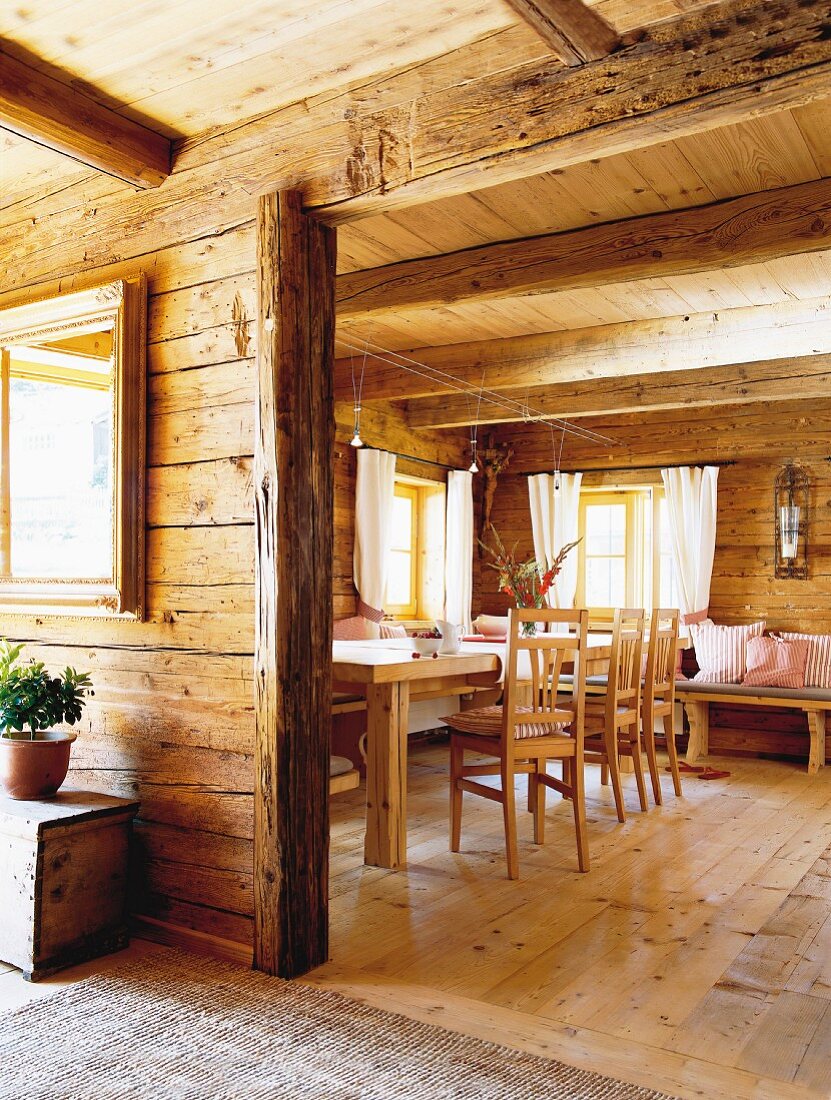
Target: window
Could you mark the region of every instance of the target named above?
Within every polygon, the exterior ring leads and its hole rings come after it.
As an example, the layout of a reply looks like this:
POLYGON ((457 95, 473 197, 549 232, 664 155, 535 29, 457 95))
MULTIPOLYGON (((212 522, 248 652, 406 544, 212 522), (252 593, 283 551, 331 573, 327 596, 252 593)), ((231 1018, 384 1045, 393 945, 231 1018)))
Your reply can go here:
POLYGON ((578 580, 577 600, 579 605, 596 609, 607 609, 624 606, 637 607, 678 607, 666 502, 662 488, 585 491, 581 493, 579 515, 578 580))
POLYGON ((392 519, 392 538, 389 556, 385 607, 388 615, 401 620, 432 619, 441 616, 443 602, 444 562, 445 486, 441 483, 402 476, 396 479, 392 519))

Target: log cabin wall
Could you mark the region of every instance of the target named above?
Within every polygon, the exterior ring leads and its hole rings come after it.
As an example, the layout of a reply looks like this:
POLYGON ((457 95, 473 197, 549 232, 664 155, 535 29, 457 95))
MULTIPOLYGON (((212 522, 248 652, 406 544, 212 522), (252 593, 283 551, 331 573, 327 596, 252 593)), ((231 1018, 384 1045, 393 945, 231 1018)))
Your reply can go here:
MULTIPOLYGON (((249 958, 252 943, 254 546, 252 471, 255 390, 253 334, 255 246, 253 220, 226 232, 168 246, 130 262, 85 270, 82 274, 3 295, 0 304, 10 304, 144 270, 148 277, 146 623, 107 623, 90 620, 5 620, 1 631, 31 643, 26 651, 59 668, 67 664, 92 671, 96 694, 85 713, 73 754, 70 784, 141 799, 132 881, 135 913, 144 918, 209 936, 215 950, 249 958)), ((172 930, 156 925, 161 936, 172 930)))
MULTIPOLYGON (((735 460, 735 465, 723 467, 719 476, 717 539, 709 610, 714 621, 730 624, 766 620, 770 630, 793 629, 809 632, 831 632, 831 462, 831 400, 819 402, 784 402, 774 405, 729 407, 719 410, 695 409, 580 421, 615 438, 622 446, 605 454, 567 436, 563 456, 563 468, 586 470, 585 483, 624 484, 633 474, 602 474, 603 467, 735 460), (789 460, 805 466, 811 478, 808 581, 776 580, 773 575, 773 483, 778 470, 789 460)), ((494 501, 493 523, 507 545, 517 540, 520 553, 533 553, 526 473, 544 470, 551 462, 550 435, 530 426, 509 425, 500 430, 500 440, 511 441, 516 450, 510 473, 501 477, 494 501)), ((807 756, 808 738, 803 715, 786 712, 711 707, 711 748, 807 756)), ((505 613, 507 599, 494 591, 494 577, 481 560, 475 574, 474 612, 505 613)))

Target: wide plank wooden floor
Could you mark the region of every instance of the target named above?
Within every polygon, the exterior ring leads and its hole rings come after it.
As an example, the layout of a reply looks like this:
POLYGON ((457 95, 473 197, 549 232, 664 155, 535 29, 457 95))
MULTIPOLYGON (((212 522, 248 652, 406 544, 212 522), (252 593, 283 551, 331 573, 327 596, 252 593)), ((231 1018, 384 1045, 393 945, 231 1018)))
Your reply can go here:
POLYGON ((629 821, 617 825, 609 791, 599 785, 599 769, 589 768, 589 819, 592 871, 578 874, 570 806, 550 794, 545 847, 533 845, 530 814, 520 815, 520 882, 506 879, 500 807, 483 799, 465 795, 461 854, 452 855, 447 844, 447 747, 432 745, 412 750, 409 773, 410 862, 406 873, 362 867, 362 791, 350 792, 333 801, 331 961, 307 979, 383 1007, 686 1097, 775 1098, 831 1096, 831 878, 821 856, 831 844, 831 767, 810 778, 802 765, 737 758, 710 761, 733 772, 729 779, 711 782, 685 777, 683 799, 676 799, 664 774, 665 806, 638 813, 633 775, 626 776, 629 821))

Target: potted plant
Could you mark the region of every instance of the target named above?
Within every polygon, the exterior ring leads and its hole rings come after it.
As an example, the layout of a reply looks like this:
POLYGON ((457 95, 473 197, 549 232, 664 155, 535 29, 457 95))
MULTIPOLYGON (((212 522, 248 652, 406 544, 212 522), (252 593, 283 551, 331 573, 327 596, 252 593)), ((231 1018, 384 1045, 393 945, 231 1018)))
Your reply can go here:
POLYGON ((71 746, 77 735, 52 728, 63 723, 72 726, 80 719, 87 696, 91 694, 91 681, 88 675, 67 667, 60 676, 52 677, 41 662, 20 660, 22 648, 3 639, 0 643, 0 789, 12 799, 29 800, 54 796, 64 780, 68 769, 71 746))

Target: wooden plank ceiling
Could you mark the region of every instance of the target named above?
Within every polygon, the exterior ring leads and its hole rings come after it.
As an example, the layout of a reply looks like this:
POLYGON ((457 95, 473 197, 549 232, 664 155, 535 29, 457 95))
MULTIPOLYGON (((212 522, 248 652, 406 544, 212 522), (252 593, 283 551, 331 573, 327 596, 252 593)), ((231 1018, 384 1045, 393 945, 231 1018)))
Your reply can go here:
MULTIPOLYGON (((243 9, 231 0, 181 0, 176 5, 140 0, 127 10, 116 0, 32 0, 27 5, 0 11, 0 47, 11 55, 37 56, 56 77, 132 121, 171 139, 185 166, 199 165, 202 145, 217 147, 241 122, 314 96, 314 110, 340 110, 335 91, 376 74, 399 73, 468 46, 497 74, 500 64, 557 67, 551 52, 575 66, 601 42, 632 41, 638 28, 685 16, 708 5, 708 0, 585 0, 594 14, 571 35, 574 57, 520 17, 526 0, 462 0, 450 7, 442 0, 403 4, 387 0, 296 0, 275 6, 270 0, 250 0, 243 9)), ((395 208, 340 226, 339 269, 342 274, 492 244, 711 204, 739 196, 831 177, 831 97, 802 105, 758 115, 747 109, 741 122, 708 128, 641 148, 576 163, 566 156, 563 167, 432 201, 395 208)), ((761 262, 618 280, 607 277, 593 285, 446 304, 406 305, 372 319, 342 317, 338 335, 342 355, 366 339, 390 349, 415 349, 503 339, 804 300, 814 302, 831 293, 831 252, 815 251, 809 256, 782 256, 761 262)), ((36 143, 0 130, 0 222, 25 227, 38 197, 66 186, 77 203, 115 202, 130 189, 36 143)), ((550 11, 581 10, 569 0, 548 0, 550 11)), ((256 194, 258 179, 254 176, 245 186, 256 194)))

